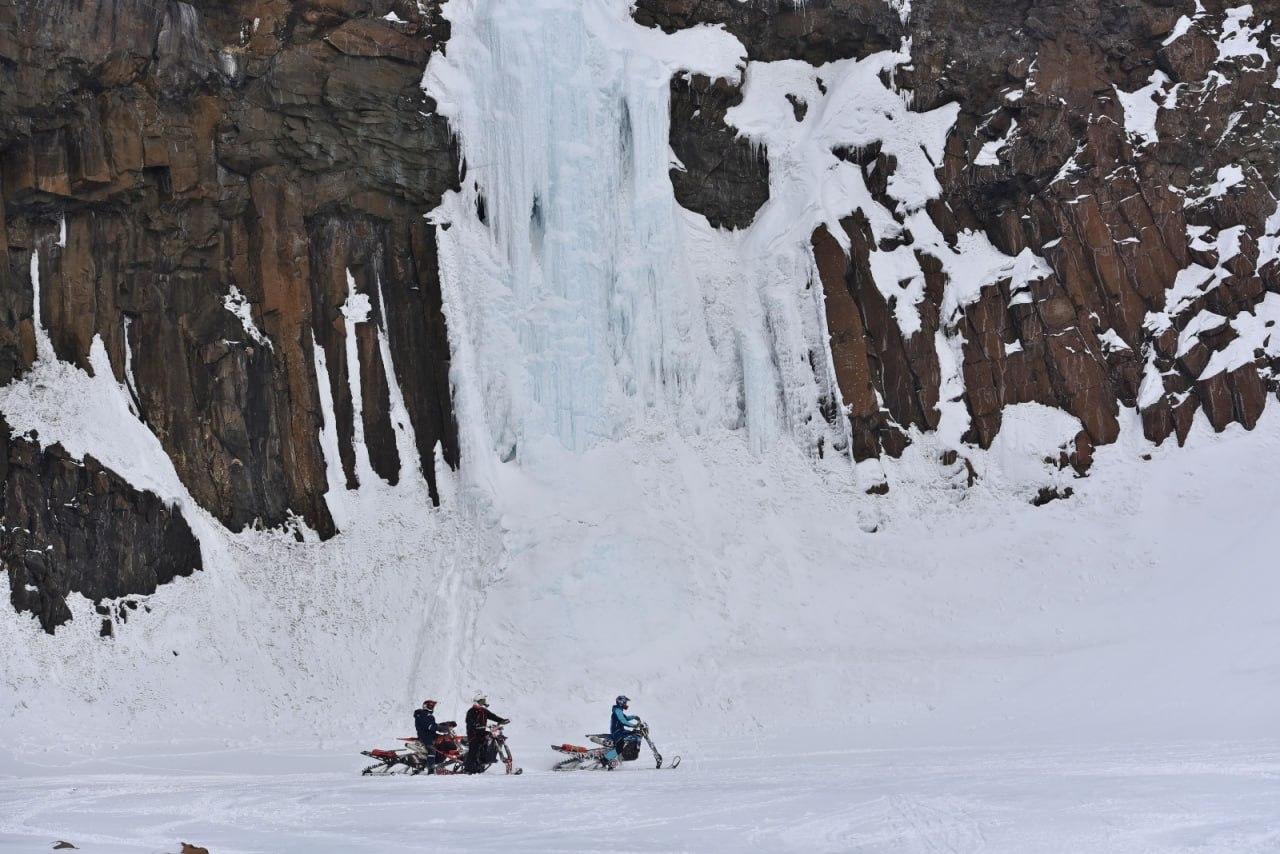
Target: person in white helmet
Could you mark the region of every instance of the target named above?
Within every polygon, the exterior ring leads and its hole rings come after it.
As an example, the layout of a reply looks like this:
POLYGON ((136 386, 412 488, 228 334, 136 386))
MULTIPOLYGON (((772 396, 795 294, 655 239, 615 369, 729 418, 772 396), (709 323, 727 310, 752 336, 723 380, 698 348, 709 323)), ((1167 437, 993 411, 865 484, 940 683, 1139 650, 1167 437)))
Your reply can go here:
POLYGON ((490 737, 487 726, 490 721, 503 725, 509 724, 511 720, 498 716, 489 710, 487 697, 481 693, 475 699, 465 718, 468 747, 464 764, 464 771, 469 774, 484 772, 486 765, 485 758, 489 752, 490 737))

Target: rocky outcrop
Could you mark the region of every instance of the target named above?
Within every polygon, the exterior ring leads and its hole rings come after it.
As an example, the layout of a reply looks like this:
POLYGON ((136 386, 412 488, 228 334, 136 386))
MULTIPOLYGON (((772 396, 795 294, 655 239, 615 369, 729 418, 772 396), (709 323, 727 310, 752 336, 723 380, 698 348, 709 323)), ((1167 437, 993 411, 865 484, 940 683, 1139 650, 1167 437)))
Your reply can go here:
MULTIPOLYGON (((11 603, 16 610, 33 613, 48 632, 72 618, 66 599, 74 591, 100 604, 100 614, 111 615, 103 601, 153 593, 159 585, 202 568, 200 547, 180 513, 149 492, 139 491, 90 456, 81 461, 72 459, 59 444, 41 449, 36 441, 10 437, 9 427, 0 419, 0 505, 4 520, 0 530, 0 557, 8 571, 11 603)), ((127 620, 130 605, 120 604, 115 617, 127 620)), ((110 634, 115 621, 108 615, 102 633, 110 634)))
MULTIPOLYGON (((1027 281, 996 280, 951 318, 938 317, 947 275, 923 247, 914 250, 926 283, 918 330, 904 336, 871 279, 868 256, 877 249, 858 212, 843 222, 840 240, 820 228, 812 245, 825 294, 832 352, 858 459, 901 452, 908 425, 928 430, 937 425, 940 377, 934 340, 939 329, 962 345, 963 400, 971 419, 966 441, 986 448, 999 430, 1003 407, 1029 400, 1061 408, 1078 417, 1083 428, 1064 464, 1087 470, 1095 446, 1116 440, 1120 407, 1138 407, 1149 439, 1184 438, 1198 409, 1218 431, 1235 421, 1251 428, 1274 390, 1279 348, 1269 340, 1280 271, 1278 252, 1280 179, 1277 70, 1280 15, 1263 7, 1171 0, 1022 3, 916 0, 905 22, 886 3, 840 0, 806 5, 760 20, 768 4, 640 0, 636 20, 669 30, 705 23, 722 24, 741 39, 753 60, 798 59, 817 65, 838 59, 866 57, 909 38, 910 57, 887 80, 921 113, 955 102, 960 108, 937 173, 943 191, 927 212, 952 246, 963 232, 979 232, 1006 255, 1041 261, 1046 268, 1027 281)), ((743 224, 723 208, 768 198, 768 179, 738 171, 704 169, 675 181, 697 182, 699 193, 678 195, 682 203, 716 223, 743 224)), ((722 150, 733 127, 711 126, 688 98, 672 98, 672 149, 722 150)), ((901 221, 884 183, 897 165, 872 147, 839 155, 860 165, 871 197, 901 221)), ((704 84, 730 103, 736 87, 721 81, 704 84)))
POLYGON ((0 384, 22 377, 36 359, 33 301, 37 283, 42 318, 57 357, 91 372, 90 347, 101 338, 117 381, 130 387, 140 416, 159 439, 194 500, 233 530, 301 519, 324 538, 336 532, 324 496, 329 487, 319 437, 324 416, 319 382, 328 382, 348 486, 356 486, 353 413, 358 411, 375 473, 393 483, 408 466, 421 467, 435 498, 436 448, 454 466, 458 453, 448 380, 449 351, 439 290, 434 226, 422 219, 460 179, 459 155, 446 123, 419 87, 424 65, 450 34, 437 0, 239 0, 230 3, 164 0, 0 0, 0 384), (391 384, 400 389, 419 459, 399 460, 391 411, 391 384), (349 327, 342 312, 350 296, 347 276, 370 309, 349 327), (359 373, 362 402, 355 408, 349 376, 359 373), (327 376, 316 370, 321 347, 327 376))
POLYGON ((737 229, 748 227, 768 197, 768 163, 762 151, 725 124, 725 113, 742 101, 741 90, 722 79, 712 80, 703 75, 677 75, 671 82, 671 148, 681 164, 669 171, 676 198, 682 206, 705 215, 713 226, 737 229))

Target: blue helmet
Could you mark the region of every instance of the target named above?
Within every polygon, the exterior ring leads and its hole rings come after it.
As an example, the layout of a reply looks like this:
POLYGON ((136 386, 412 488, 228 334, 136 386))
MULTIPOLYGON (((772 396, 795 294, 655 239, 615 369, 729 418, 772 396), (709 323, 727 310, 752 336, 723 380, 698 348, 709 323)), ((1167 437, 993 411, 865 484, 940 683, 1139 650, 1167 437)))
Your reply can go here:
POLYGON ((625 707, 629 704, 629 698, 624 695, 618 695, 615 700, 615 705, 625 707))

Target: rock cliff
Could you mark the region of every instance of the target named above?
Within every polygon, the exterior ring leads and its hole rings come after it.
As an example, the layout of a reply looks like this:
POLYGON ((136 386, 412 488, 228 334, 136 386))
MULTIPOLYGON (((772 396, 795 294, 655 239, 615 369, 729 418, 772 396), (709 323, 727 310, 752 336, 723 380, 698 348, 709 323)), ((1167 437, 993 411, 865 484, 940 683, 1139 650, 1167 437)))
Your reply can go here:
MULTIPOLYGON (((871 255, 915 242, 906 230, 892 247, 878 244, 861 211, 843 221, 841 240, 821 228, 811 241, 827 300, 832 352, 858 459, 902 452, 908 427, 936 428, 941 381, 935 339, 940 328, 963 341, 963 400, 972 421, 964 440, 986 448, 999 430, 1003 407, 1029 400, 1065 409, 1084 425, 1068 460, 1081 472, 1089 467, 1093 447, 1117 439, 1119 407, 1137 407, 1150 440, 1184 439, 1198 410, 1220 431, 1233 421, 1252 428, 1276 386, 1277 352, 1270 339, 1280 285, 1278 141, 1280 11, 1273 6, 1175 0, 1005 3, 915 0, 906 16, 876 0, 817 0, 796 7, 784 0, 746 4, 723 0, 638 0, 635 20, 670 31, 700 24, 721 24, 744 41, 749 60, 797 59, 816 66, 884 51, 909 37, 910 60, 895 70, 892 83, 921 112, 954 102, 960 109, 937 172, 944 192, 928 211, 951 245, 966 231, 980 231, 1004 254, 1048 265, 990 285, 952 317, 940 316, 946 276, 925 249, 915 250, 925 281, 920 328, 905 335, 872 275, 871 255)), ((742 94, 730 80, 672 83, 672 145, 684 168, 672 172, 680 203, 727 227, 745 228, 769 195, 768 170, 736 168, 747 148, 716 105, 736 103, 742 94), (688 156, 689 151, 715 151, 711 159, 688 156)), ((901 223, 901 209, 885 190, 898 164, 873 146, 841 153, 861 166, 870 195, 901 223)), ((799 121, 810 106, 793 99, 799 121)))
MULTIPOLYGON (((451 466, 458 460, 448 381, 449 350, 440 303, 434 227, 422 218, 459 179, 460 161, 450 131, 418 84, 427 60, 449 36, 437 3, 361 0, 186 2, 158 0, 0 0, 0 384, 24 376, 37 357, 33 296, 57 357, 91 372, 90 347, 100 337, 116 378, 135 398, 140 417, 160 440, 193 499, 233 530, 300 519, 325 538, 336 530, 323 496, 329 488, 318 436, 321 424, 320 381, 330 385, 346 479, 354 484, 353 417, 358 410, 376 474, 394 482, 403 467, 420 465, 434 491, 436 446, 451 466), (420 459, 398 459, 388 390, 392 381, 401 389, 420 459), (349 328, 343 310, 353 295, 370 306, 349 328), (362 405, 354 407, 350 389, 359 387, 362 405), (319 347, 328 378, 316 370, 319 347)), ((112 548, 142 549, 161 578, 191 567, 188 553, 166 551, 164 518, 119 477, 102 472, 99 485, 116 496, 120 525, 99 535, 112 548)), ((18 488, 8 484, 6 513, 32 517, 60 486, 45 460, 18 488)), ((15 606, 36 609, 47 627, 66 616, 21 591, 32 579, 13 569, 15 606)), ((83 587, 85 593, 119 595, 139 587, 123 569, 117 583, 83 587)), ((83 564, 91 558, 72 547, 66 559, 83 564)))

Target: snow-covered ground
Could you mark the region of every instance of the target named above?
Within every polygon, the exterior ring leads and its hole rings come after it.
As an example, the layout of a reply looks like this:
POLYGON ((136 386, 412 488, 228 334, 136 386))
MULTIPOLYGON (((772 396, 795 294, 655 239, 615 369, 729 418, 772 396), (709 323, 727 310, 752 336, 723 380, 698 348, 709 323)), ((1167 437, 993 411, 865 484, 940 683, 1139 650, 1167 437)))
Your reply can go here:
MULTIPOLYGON (((1152 449, 1131 430, 1070 499, 1034 509, 1027 500, 1037 481, 1009 482, 1007 471, 1049 476, 1030 454, 1041 444, 996 446, 990 484, 965 492, 913 488, 890 494, 881 530, 866 534, 847 511, 852 494, 823 486, 811 468, 762 464, 743 445, 694 449, 668 439, 634 440, 609 449, 653 465, 603 466, 590 477, 594 455, 555 478, 512 485, 511 500, 539 511, 505 519, 499 560, 468 617, 408 608, 383 627, 371 615, 400 601, 418 559, 404 542, 375 565, 316 562, 310 581, 221 569, 153 599, 158 607, 111 641, 63 647, 32 629, 5 667, 33 674, 9 695, 0 761, 0 850, 29 851, 65 837, 88 851, 170 852, 179 838, 217 851, 532 850, 723 850, 1100 852, 1270 852, 1280 847, 1280 746, 1273 739, 1280 683, 1274 529, 1259 521, 1276 504, 1280 425, 1270 416, 1253 432, 1195 430, 1189 448, 1152 449), (525 777, 361 779, 359 748, 394 745, 421 696, 438 695, 454 717, 471 686, 488 686, 498 711, 517 719, 508 731, 525 777), (556 757, 545 746, 601 729, 613 693, 630 692, 664 752, 686 756, 678 771, 656 773, 637 763, 618 773, 541 774, 556 757), (235 609, 204 589, 223 583, 249 597, 281 593, 277 610, 221 627, 235 609), (623 585, 616 595, 587 582, 595 573, 623 585), (545 503, 574 481, 573 499, 545 503)), ((1034 409, 1009 438, 1047 429, 1034 409)), ((431 580, 413 580, 413 596, 433 590, 431 580)), ((372 549, 388 528, 356 541, 372 549)))
POLYGON ((848 747, 847 732, 831 737, 797 728, 792 739, 763 741, 725 740, 693 743, 680 769, 657 771, 641 760, 615 773, 544 771, 550 751, 527 748, 523 776, 362 778, 351 775, 352 760, 314 751, 160 755, 114 759, 72 768, 22 768, 22 778, 0 778, 0 852, 46 851, 55 840, 68 840, 88 854, 177 853, 180 840, 206 846, 213 854, 422 851, 745 851, 862 852, 869 854, 993 854, 1186 852, 1200 854, 1270 854, 1280 848, 1280 743, 1206 743, 1115 747, 871 750, 848 747))

